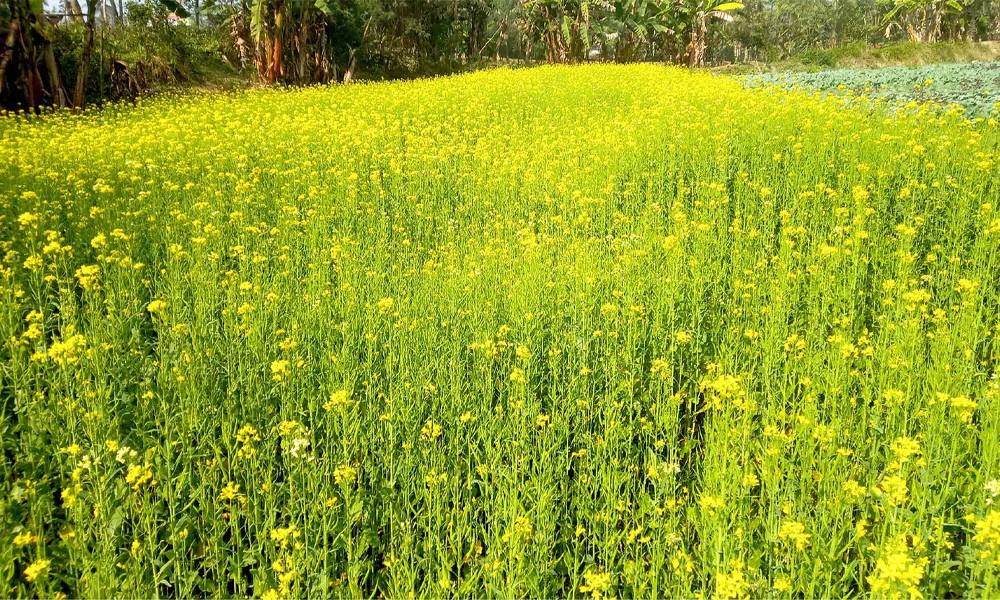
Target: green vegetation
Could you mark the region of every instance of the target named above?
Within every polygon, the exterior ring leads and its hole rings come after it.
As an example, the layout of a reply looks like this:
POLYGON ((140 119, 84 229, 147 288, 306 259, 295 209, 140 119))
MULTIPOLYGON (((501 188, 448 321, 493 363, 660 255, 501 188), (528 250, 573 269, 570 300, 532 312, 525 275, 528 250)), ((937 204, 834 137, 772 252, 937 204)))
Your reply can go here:
POLYGON ((957 105, 964 107, 969 116, 996 117, 1000 108, 1000 62, 952 65, 941 64, 922 67, 892 67, 876 69, 849 69, 802 73, 769 73, 747 76, 745 80, 749 85, 776 85, 787 88, 804 88, 822 91, 853 98, 885 100, 897 105, 915 102, 942 106, 957 105))
POLYGON ((229 93, 0 120, 0 595, 11 597, 718 597, 994 597, 1000 594, 1000 261, 1000 126, 922 107, 893 113, 848 107, 834 97, 744 85, 728 77, 645 64, 501 70, 424 81, 229 93))
POLYGON ((41 106, 74 107, 110 98, 133 100, 154 88, 212 80, 220 76, 227 82, 297 85, 457 73, 499 64, 614 62, 663 62, 693 67, 735 65, 735 71, 808 69, 990 60, 1000 55, 1000 6, 993 0, 737 0, 128 0, 91 0, 83 9, 77 0, 62 0, 65 12, 46 10, 42 0, 2 0, 0 8, 0 108, 33 110, 41 106))

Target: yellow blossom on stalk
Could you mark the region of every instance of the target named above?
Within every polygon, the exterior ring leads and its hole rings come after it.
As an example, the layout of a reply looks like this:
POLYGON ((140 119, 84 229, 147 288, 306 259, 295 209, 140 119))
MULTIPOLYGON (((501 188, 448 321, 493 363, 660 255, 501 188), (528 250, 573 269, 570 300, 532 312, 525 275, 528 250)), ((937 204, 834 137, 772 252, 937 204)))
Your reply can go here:
POLYGON ((147 310, 150 314, 155 315, 162 313, 167 306, 166 302, 162 300, 152 300, 147 306, 147 310))
POLYGON ((32 309, 25 318, 25 321, 28 325, 28 327, 21 336, 29 340, 35 340, 40 339, 43 335, 43 327, 42 329, 43 315, 39 312, 32 309))
POLYGON ((502 536, 502 540, 507 544, 513 540, 524 542, 530 539, 534 531, 534 527, 530 519, 523 515, 519 515, 514 520, 510 529, 502 536))
POLYGON ((86 348, 86 338, 80 334, 74 334, 61 340, 53 342, 43 356, 57 364, 63 366, 76 363, 86 348))
POLYGON ((515 354, 518 359, 525 363, 529 362, 531 355, 531 353, 527 346, 521 344, 516 350, 515 354))
POLYGON ((773 589, 781 593, 787 592, 791 587, 791 582, 788 577, 784 576, 776 578, 773 585, 773 589))
POLYGON ((704 495, 699 499, 698 503, 702 510, 710 515, 714 515, 716 511, 724 506, 724 501, 719 497, 708 495, 704 495))
POLYGON ((98 265, 84 265, 77 269, 75 275, 79 282, 80 286, 84 289, 89 289, 97 287, 100 276, 100 269, 98 265))
POLYGON ((811 535, 806 533, 804 525, 797 521, 784 521, 781 526, 778 533, 779 538, 792 544, 800 551, 804 550, 808 545, 810 541, 811 535))
POLYGON ((858 538, 863 537, 867 534, 868 530, 869 523, 867 519, 859 519, 855 524, 855 531, 858 538))
POLYGON ((131 485, 134 491, 138 491, 145 484, 155 485, 155 480, 153 480, 153 472, 149 463, 145 463, 141 465, 137 464, 132 464, 128 466, 125 477, 126 482, 131 485))
POLYGON ((664 380, 670 377, 671 373, 671 366, 667 361, 661 358, 657 358, 652 361, 651 368, 651 374, 664 380))
POLYGON ((909 491, 905 479, 897 475, 892 475, 882 480, 878 487, 890 505, 897 506, 904 504, 907 500, 909 491))
POLYGON ((873 594, 898 598, 908 597, 914 600, 923 597, 919 587, 929 560, 922 556, 915 558, 911 555, 910 547, 905 535, 890 540, 882 550, 876 563, 875 569, 866 579, 873 594))
POLYGON ((37 540, 37 536, 26 530, 17 534, 14 538, 13 542, 15 546, 24 546, 33 543, 37 540))
POLYGON ((882 398, 887 403, 901 406, 905 399, 905 395, 903 391, 896 389, 891 389, 883 391, 882 398))
POLYGON ((691 574, 694 570, 694 561, 691 556, 686 553, 682 548, 677 548, 670 557, 670 564, 674 571, 681 573, 686 573, 691 574))
POLYGON ((689 343, 693 340, 693 336, 689 333, 682 330, 675 333, 675 339, 678 343, 683 344, 689 343))
POLYGON ((240 491, 240 485, 234 482, 230 482, 224 486, 220 494, 220 500, 227 502, 232 501, 241 496, 240 491))
POLYGON ((272 362, 271 365, 272 379, 277 382, 283 382, 290 374, 290 364, 288 360, 279 359, 272 362))
POLYGON ((607 598, 612 584, 611 574, 601 570, 592 570, 588 569, 583 575, 584 583, 580 586, 579 591, 583 593, 590 593, 592 598, 597 599, 607 598))
POLYGON ((516 366, 512 371, 510 375, 510 381, 517 383, 523 383, 527 381, 527 379, 524 370, 516 366))
POLYGON ((804 352, 806 345, 805 341, 801 335, 793 334, 786 338, 784 345, 784 350, 786 353, 800 355, 804 352))
MULTIPOLYGON (((63 489, 60 494, 64 507, 71 510, 76 504, 77 499, 83 489, 82 484, 77 483, 63 489)), ((74 471, 74 477, 78 477, 77 471, 74 471)))
POLYGON ((961 395, 950 398, 950 405, 952 409, 962 423, 971 424, 975 412, 979 404, 966 396, 961 395))
POLYGON ((754 402, 746 397, 746 392, 739 377, 727 374, 723 374, 713 379, 703 381, 702 387, 705 391, 709 405, 715 408, 721 408, 727 404, 746 410, 753 410, 755 406, 754 402))
POLYGON ((24 260, 22 265, 25 269, 33 272, 36 271, 43 266, 44 262, 40 255, 32 254, 24 260))
POLYGON ((336 484, 347 483, 352 483, 355 481, 357 474, 356 468, 349 464, 345 463, 337 466, 334 470, 334 476, 336 484))
POLYGON ((27 567, 25 569, 23 575, 28 582, 33 582, 44 575, 47 571, 51 563, 51 559, 40 559, 33 562, 27 567))
POLYGON ((276 428, 277 431, 280 436, 288 436, 297 433, 301 433, 303 426, 297 420, 285 420, 280 422, 276 428))
POLYGON ((432 468, 425 476, 424 479, 425 484, 432 487, 446 483, 450 476, 444 472, 439 472, 432 468))
MULTIPOLYGON (((23 212, 18 217, 17 221, 22 228, 34 226, 39 222, 39 217, 31 212, 23 212)), ((22 200, 29 200, 33 198, 25 198, 25 194, 34 193, 32 192, 25 192, 22 196, 22 200)))
POLYGON ((323 408, 326 410, 334 410, 346 407, 351 404, 348 398, 348 392, 345 390, 339 390, 332 393, 329 399, 324 403, 323 408))
POLYGON ((891 470, 897 470, 911 458, 915 456, 919 457, 922 453, 919 441, 908 437, 899 437, 892 443, 891 448, 895 460, 887 467, 891 470))
POLYGON ((277 547, 283 549, 289 548, 302 536, 300 531, 293 523, 287 527, 283 528, 276 528, 271 530, 270 537, 277 547))
POLYGON ((747 598, 749 590, 749 584, 743 571, 744 567, 743 562, 738 560, 733 560, 730 564, 731 570, 728 572, 717 573, 715 576, 715 592, 712 597, 721 600, 735 600, 747 598))
POLYGON ((994 565, 1000 568, 1000 511, 996 510, 991 510, 982 519, 978 519, 975 524, 976 530, 977 531, 972 540, 985 546, 981 554, 983 558, 993 558, 994 565))
POLYGON ((380 299, 377 303, 377 307, 380 313, 384 314, 390 311, 394 306, 394 300, 390 297, 380 299))
POLYGON ((236 440, 239 445, 237 452, 238 458, 250 458, 256 454, 256 449, 255 444, 261 441, 261 437, 255 428, 251 425, 247 424, 242 427, 236 434, 236 440))
POLYGON ((425 440, 434 440, 442 435, 442 428, 431 419, 428 419, 421 429, 421 437, 425 440))
POLYGON ((843 481, 842 488, 852 500, 856 500, 868 494, 866 488, 853 479, 843 481))
POLYGON ((297 570, 295 565, 293 555, 287 554, 271 562, 272 569, 278 577, 279 589, 281 597, 288 597, 291 590, 291 586, 297 574, 297 570))

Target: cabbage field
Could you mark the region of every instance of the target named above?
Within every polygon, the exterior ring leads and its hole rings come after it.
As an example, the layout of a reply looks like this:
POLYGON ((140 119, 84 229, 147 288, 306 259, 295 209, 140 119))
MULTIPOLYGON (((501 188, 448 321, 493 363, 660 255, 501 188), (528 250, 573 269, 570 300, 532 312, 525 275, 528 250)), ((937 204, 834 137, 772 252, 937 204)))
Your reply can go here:
POLYGON ((765 73, 746 77, 749 86, 775 85, 788 89, 806 89, 832 93, 838 96, 880 105, 909 108, 923 104, 940 109, 964 109, 964 115, 974 118, 996 118, 1000 110, 1000 61, 957 64, 937 64, 917 67, 905 66, 859 69, 840 69, 795 73, 765 73))
POLYGON ((833 598, 997 597, 1000 586, 1000 126, 924 105, 891 111, 669 67, 596 65, 499 70, 428 80, 166 98, 78 113, 0 118, 0 597, 566 597, 833 598))

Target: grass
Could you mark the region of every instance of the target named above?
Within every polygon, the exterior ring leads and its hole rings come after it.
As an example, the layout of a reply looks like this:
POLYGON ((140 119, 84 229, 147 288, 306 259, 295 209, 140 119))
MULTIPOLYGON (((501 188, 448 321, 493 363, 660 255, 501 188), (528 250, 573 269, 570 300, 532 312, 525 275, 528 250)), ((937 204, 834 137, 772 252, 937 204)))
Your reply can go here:
POLYGON ((746 88, 732 79, 648 65, 501 70, 423 81, 181 97, 78 115, 12 116, 0 123, 0 410, 0 537, 0 595, 13 597, 630 596, 796 597, 991 597, 1000 593, 1000 391, 998 380, 998 126, 919 108, 890 114, 800 92, 746 88))

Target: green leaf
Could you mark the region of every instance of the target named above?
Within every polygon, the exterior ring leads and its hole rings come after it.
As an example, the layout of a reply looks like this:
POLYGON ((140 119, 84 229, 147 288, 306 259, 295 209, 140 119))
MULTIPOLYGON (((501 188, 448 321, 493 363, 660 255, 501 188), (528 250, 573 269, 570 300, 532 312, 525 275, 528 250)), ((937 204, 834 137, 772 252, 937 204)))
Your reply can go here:
POLYGON ((572 45, 572 29, 571 31, 572 20, 566 15, 564 15, 561 26, 562 26, 562 33, 564 40, 567 45, 572 45))
POLYGON ((160 4, 181 18, 186 18, 190 16, 190 12, 177 0, 157 0, 160 4))
POLYGON ((314 5, 323 15, 330 16, 331 8, 327 0, 314 0, 314 5))
POLYGON ((264 12, 266 9, 265 0, 253 0, 251 7, 251 31, 255 41, 260 41, 263 31, 263 26, 264 12))
POLYGON ((30 8, 33 14, 38 15, 43 14, 44 10, 44 0, 30 0, 30 8))

